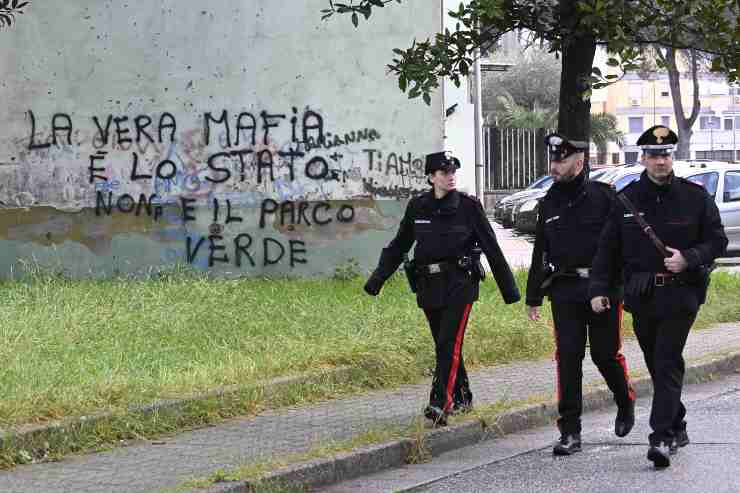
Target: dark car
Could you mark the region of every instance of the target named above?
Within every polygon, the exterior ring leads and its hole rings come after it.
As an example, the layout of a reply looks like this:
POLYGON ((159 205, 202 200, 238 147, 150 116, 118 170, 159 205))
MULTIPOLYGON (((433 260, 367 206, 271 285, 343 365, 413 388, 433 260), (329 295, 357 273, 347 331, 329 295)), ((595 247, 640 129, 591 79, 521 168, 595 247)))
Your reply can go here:
MULTIPOLYGON (((640 174, 644 168, 641 166, 625 166, 621 167, 613 167, 596 169, 590 172, 589 177, 592 180, 599 180, 613 185, 619 190, 635 179, 639 178, 640 174)), ((528 200, 518 203, 516 208, 512 214, 515 222, 514 227, 519 231, 527 233, 534 233, 536 229, 536 225, 539 206, 539 202, 547 192, 545 191, 540 194, 529 196, 528 200)))
POLYGON ((501 223, 504 227, 509 228, 514 225, 511 215, 515 205, 531 196, 539 193, 540 191, 549 189, 552 183, 552 176, 546 175, 537 179, 525 189, 507 196, 498 201, 494 207, 494 220, 501 223))

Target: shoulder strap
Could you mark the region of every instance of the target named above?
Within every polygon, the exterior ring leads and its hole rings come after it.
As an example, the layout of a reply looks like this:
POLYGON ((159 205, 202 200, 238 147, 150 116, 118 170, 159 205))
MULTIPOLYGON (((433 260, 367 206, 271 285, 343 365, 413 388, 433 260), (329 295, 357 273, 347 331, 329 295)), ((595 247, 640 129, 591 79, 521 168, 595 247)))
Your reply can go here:
POLYGON ((671 257, 672 255, 667 249, 662 241, 658 238, 653 229, 643 218, 629 199, 623 192, 616 195, 624 205, 633 215, 636 221, 658 250, 664 257, 671 257))

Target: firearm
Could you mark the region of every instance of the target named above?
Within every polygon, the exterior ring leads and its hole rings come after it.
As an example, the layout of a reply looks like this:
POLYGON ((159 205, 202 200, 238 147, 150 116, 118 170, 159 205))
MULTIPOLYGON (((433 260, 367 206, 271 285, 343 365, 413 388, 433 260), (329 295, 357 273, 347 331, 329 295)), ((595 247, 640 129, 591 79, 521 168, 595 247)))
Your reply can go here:
POLYGON ((416 293, 417 289, 417 276, 415 259, 409 260, 408 255, 403 253, 403 266, 409 285, 410 289, 412 293, 416 293))

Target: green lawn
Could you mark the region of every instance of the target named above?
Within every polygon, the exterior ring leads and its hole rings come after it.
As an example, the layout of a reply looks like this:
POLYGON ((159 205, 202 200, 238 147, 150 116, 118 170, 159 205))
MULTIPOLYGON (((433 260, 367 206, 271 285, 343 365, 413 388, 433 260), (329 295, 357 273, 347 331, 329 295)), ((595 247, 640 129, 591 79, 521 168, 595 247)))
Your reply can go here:
MULTIPOLYGON (((396 275, 376 299, 362 292, 363 279, 337 280, 218 280, 179 273, 148 280, 70 280, 44 275, 2 283, 0 342, 0 428, 104 411, 122 412, 132 404, 148 403, 158 398, 176 398, 227 385, 247 386, 278 376, 301 374, 317 369, 346 365, 372 367, 352 391, 416 381, 434 365, 433 347, 426 323, 403 279, 396 275)), ((552 352, 552 338, 547 323, 528 323, 523 303, 505 306, 492 280, 482 284, 481 301, 474 306, 465 342, 465 361, 471 368, 540 357, 552 352)), ((714 273, 708 304, 703 308, 699 325, 740 319, 740 303, 727 301, 740 299, 740 276, 714 273)), ((516 273, 523 294, 527 272, 516 273)), ((549 310, 545 307, 543 320, 549 320, 549 310)))

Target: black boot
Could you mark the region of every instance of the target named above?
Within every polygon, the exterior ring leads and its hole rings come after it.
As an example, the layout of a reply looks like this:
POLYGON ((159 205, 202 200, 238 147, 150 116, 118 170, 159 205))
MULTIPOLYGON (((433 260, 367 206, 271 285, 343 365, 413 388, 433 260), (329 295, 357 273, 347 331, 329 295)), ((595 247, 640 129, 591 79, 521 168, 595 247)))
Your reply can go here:
POLYGON ((674 435, 673 439, 670 444, 669 449, 670 454, 673 455, 677 453, 679 447, 684 447, 690 443, 689 437, 685 428, 680 428, 682 429, 674 430, 674 435))
POLYGON ((582 450, 580 433, 573 433, 571 434, 563 434, 553 448, 553 455, 566 456, 571 455, 582 450))
POLYGON ((618 412, 615 421, 615 434, 619 437, 624 437, 629 434, 633 427, 635 422, 635 401, 630 400, 627 405, 618 408, 618 412))
POLYGON ((660 442, 655 444, 651 444, 647 454, 647 458, 654 463, 655 468, 665 468, 670 466, 670 448, 668 443, 664 442, 660 442))
POLYGON ((438 407, 434 406, 427 406, 424 411, 424 415, 427 419, 431 420, 434 427, 442 427, 447 425, 447 414, 443 410, 438 407))

